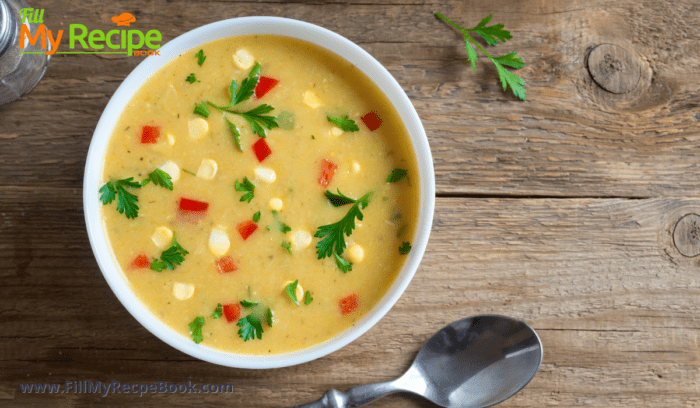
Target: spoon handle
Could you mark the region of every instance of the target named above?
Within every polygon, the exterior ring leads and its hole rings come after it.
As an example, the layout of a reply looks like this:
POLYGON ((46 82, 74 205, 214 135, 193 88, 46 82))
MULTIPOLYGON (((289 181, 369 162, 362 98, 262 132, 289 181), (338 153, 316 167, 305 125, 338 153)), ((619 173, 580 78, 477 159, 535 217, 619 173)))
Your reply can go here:
POLYGON ((362 385, 343 392, 332 389, 326 392, 320 400, 307 404, 295 406, 294 408, 345 408, 356 407, 363 405, 388 394, 401 390, 392 381, 379 383, 362 385))

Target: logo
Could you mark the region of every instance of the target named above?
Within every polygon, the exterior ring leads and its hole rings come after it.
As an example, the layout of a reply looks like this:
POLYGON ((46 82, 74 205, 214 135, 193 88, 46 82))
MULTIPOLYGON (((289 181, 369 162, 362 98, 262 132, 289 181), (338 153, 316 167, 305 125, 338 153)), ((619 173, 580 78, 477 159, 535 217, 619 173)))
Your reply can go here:
MULTIPOLYGON (((22 23, 20 31, 20 54, 37 54, 44 53, 48 55, 59 54, 117 54, 149 56, 160 55, 158 50, 161 46, 162 34, 157 30, 149 30, 145 33, 136 29, 114 29, 107 32, 98 29, 90 31, 82 24, 69 24, 68 47, 71 51, 58 51, 63 38, 64 30, 58 30, 54 35, 43 23, 44 9, 22 8, 20 12, 20 19, 22 23), (22 51, 29 45, 34 46, 39 42, 43 51, 22 51), (39 24, 34 35, 30 31, 28 23, 39 24), (149 50, 140 49, 144 47, 149 50)), ((110 19, 119 27, 128 27, 137 20, 131 13, 123 13, 110 19)))

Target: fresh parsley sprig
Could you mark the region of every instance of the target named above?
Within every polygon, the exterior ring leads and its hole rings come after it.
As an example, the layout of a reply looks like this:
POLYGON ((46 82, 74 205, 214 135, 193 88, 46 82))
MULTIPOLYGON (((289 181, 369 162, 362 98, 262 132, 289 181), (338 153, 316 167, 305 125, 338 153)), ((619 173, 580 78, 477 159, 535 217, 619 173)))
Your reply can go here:
POLYGON ((307 290, 305 294, 304 300, 304 304, 307 305, 309 305, 313 300, 313 298, 310 291, 307 290))
POLYGON ((150 269, 160 272, 164 269, 174 270, 175 266, 179 265, 184 262, 185 256, 190 253, 177 243, 175 236, 174 236, 170 247, 161 253, 160 259, 156 259, 151 262, 150 269))
POLYGON ((192 84, 196 82, 201 82, 196 77, 195 73, 191 73, 186 77, 186 81, 192 84))
MULTIPOLYGON (((267 130, 279 127, 276 116, 265 115, 275 109, 271 106, 265 103, 247 111, 242 111, 234 110, 233 107, 251 98, 259 81, 261 69, 260 64, 256 62, 248 75, 241 83, 239 88, 235 79, 230 83, 229 90, 231 99, 227 106, 220 106, 209 101, 205 103, 223 113, 230 113, 243 117, 249 124, 253 132, 260 137, 265 138, 267 130)), ((242 147, 240 141, 240 131, 236 125, 224 116, 232 135, 237 148, 242 152, 242 147)), ((209 115, 209 111, 206 107, 204 102, 195 105, 194 113, 207 118, 209 115)))
POLYGON ((249 203, 254 198, 254 194, 255 186, 247 177, 244 177, 243 182, 239 183, 237 179, 234 184, 235 191, 242 192, 246 192, 241 196, 240 201, 246 201, 249 203))
POLYGON ((355 121, 348 118, 348 114, 343 117, 335 117, 327 116, 327 120, 332 123, 339 127, 339 128, 345 132, 354 132, 360 130, 355 121))
POLYGON ((403 242, 401 246, 399 248, 399 252, 401 255, 405 255, 409 253, 412 247, 409 242, 403 242))
POLYGON ((295 281, 289 284, 285 287, 285 291, 288 296, 293 303, 298 307, 300 306, 296 293, 298 285, 298 280, 295 280, 295 281))
POLYGON ((213 319, 218 319, 222 316, 223 312, 223 308, 221 303, 218 303, 216 308, 212 315, 210 317, 213 319))
POLYGON ((464 28, 460 26, 448 19, 440 13, 436 13, 436 16, 461 31, 464 36, 468 58, 475 73, 476 69, 476 61, 478 58, 474 45, 487 57, 493 62, 497 70, 504 92, 509 85, 515 96, 526 101, 525 81, 520 77, 505 68, 504 65, 516 69, 526 66, 521 57, 516 57, 517 53, 513 52, 508 54, 496 57, 491 55, 478 43, 473 38, 469 33, 474 33, 480 35, 490 45, 496 45, 499 40, 504 43, 508 40, 513 38, 509 31, 503 29, 504 24, 498 24, 490 26, 486 26, 492 18, 492 14, 486 17, 474 28, 464 28))
POLYGON ((203 49, 200 49, 195 55, 196 59, 197 57, 198 62, 197 62, 200 67, 202 66, 205 61, 207 57, 205 55, 204 57, 203 49))
POLYGON ((198 315, 188 326, 190 330, 190 334, 193 341, 197 344, 203 341, 203 336, 202 329, 205 323, 204 318, 198 315))
POLYGON ((407 177, 407 170, 398 168, 396 168, 392 170, 392 171, 388 176, 386 180, 387 183, 395 183, 401 180, 406 177, 407 177))
POLYGON ((344 238, 346 236, 350 236, 355 228, 355 218, 362 222, 363 216, 361 210, 365 208, 369 203, 372 193, 370 192, 354 202, 347 214, 338 222, 328 225, 320 226, 314 236, 318 238, 324 238, 316 245, 318 258, 321 259, 332 256, 335 252, 336 255, 342 255, 346 244, 344 238))
POLYGON ((335 252, 333 252, 333 255, 336 261, 336 264, 340 270, 344 273, 346 273, 352 271, 352 263, 347 261, 340 256, 335 252))
POLYGON ((151 182, 156 185, 173 191, 172 181, 169 174, 159 168, 148 174, 149 177, 140 182, 134 181, 134 177, 116 180, 111 180, 104 184, 99 190, 101 202, 105 205, 110 204, 117 197, 117 211, 130 219, 138 217, 139 206, 138 205, 138 196, 128 191, 126 188, 131 188, 138 189, 146 185, 151 182))
POLYGON ((244 341, 253 340, 257 337, 258 339, 262 339, 263 330, 261 322, 259 318, 252 314, 240 319, 237 323, 237 326, 240 327, 238 334, 244 341))
POLYGON ((326 190, 325 194, 330 203, 335 207, 338 207, 349 204, 353 204, 358 201, 347 196, 346 196, 337 189, 338 194, 333 193, 328 190, 326 190))

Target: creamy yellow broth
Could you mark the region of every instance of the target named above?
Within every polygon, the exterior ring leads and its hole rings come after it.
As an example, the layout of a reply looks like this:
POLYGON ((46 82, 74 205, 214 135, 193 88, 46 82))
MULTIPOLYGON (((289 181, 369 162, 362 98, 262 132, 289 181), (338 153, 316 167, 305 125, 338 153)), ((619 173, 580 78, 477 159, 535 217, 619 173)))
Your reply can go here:
POLYGON ((419 189, 417 165, 405 127, 389 101, 363 73, 334 54, 313 44, 280 36, 256 35, 221 39, 186 52, 156 72, 129 102, 112 134, 104 163, 103 182, 130 177, 140 181, 168 160, 195 174, 204 158, 216 161, 218 169, 213 179, 207 180, 182 172, 172 191, 150 184, 138 189, 127 189, 138 195, 139 216, 131 220, 116 211, 116 201, 101 208, 112 251, 134 293, 155 316, 184 336, 190 338, 189 323, 199 316, 204 318, 202 345, 243 354, 267 355, 304 349, 335 337, 358 321, 378 303, 396 278, 407 256, 399 253, 399 247, 404 241, 412 243, 417 219, 419 189), (239 84, 251 70, 238 67, 231 56, 243 48, 261 65, 261 76, 276 78, 280 82, 259 100, 254 97, 234 107, 244 111, 264 103, 275 108, 269 115, 292 112, 294 129, 269 129, 266 140, 272 152, 261 164, 253 153, 252 144, 258 140, 248 124, 235 115, 226 115, 240 128, 243 153, 237 150, 222 114, 211 108, 206 135, 196 140, 189 135, 189 122, 199 117, 193 113, 194 104, 206 100, 222 106, 229 104, 229 84, 233 78, 239 84), (278 222, 286 223, 293 231, 304 230, 313 235, 320 226, 335 223, 346 215, 351 206, 332 207, 324 195, 325 190, 338 190, 354 199, 373 191, 372 199, 346 243, 363 247, 364 260, 354 263, 352 272, 342 273, 333 258, 317 259, 315 237, 307 248, 292 247, 291 255, 280 245, 291 240, 291 232, 281 233, 278 222), (241 307, 241 317, 270 308, 274 313, 274 325, 270 328, 262 315, 263 338, 243 342, 235 322, 210 317, 218 304, 236 304, 245 298, 262 304, 254 310, 241 307), (183 263, 172 270, 133 269, 130 264, 141 253, 153 261, 164 251, 151 240, 157 227, 172 229, 179 244, 189 252, 183 263), (218 257, 209 249, 209 236, 215 226, 223 226, 231 245, 226 255, 234 259, 238 270, 220 275, 214 266, 218 257), (205 215, 198 223, 178 216, 178 202, 183 197, 210 203, 205 215), (295 306, 284 291, 285 284, 295 280, 314 297, 310 305, 295 306), (349 116, 361 130, 333 136, 327 116, 349 116), (251 203, 238 201, 244 193, 233 190, 235 181, 246 177, 257 186, 251 203), (325 158, 339 166, 328 188, 319 184, 321 162, 325 158), (257 230, 245 241, 236 228, 258 211, 262 212, 257 230), (144 125, 160 126, 160 136, 155 144, 141 144, 141 133, 144 125), (370 131, 360 118, 370 111, 376 111, 383 121, 378 130, 370 131), (192 297, 181 301, 172 293, 175 282, 194 286, 192 297), (339 300, 356 293, 358 310, 342 315, 339 300), (255 168, 271 168, 276 174, 275 181, 269 184, 255 178, 255 168), (394 168, 408 169, 408 178, 395 183, 385 181, 394 168), (310 89, 323 104, 314 108, 304 102, 304 93, 310 89), (275 219, 269 207, 271 198, 279 198, 284 204, 275 219), (195 53, 201 48, 207 60, 199 67, 195 53), (199 82, 188 83, 185 78, 193 72, 199 82))

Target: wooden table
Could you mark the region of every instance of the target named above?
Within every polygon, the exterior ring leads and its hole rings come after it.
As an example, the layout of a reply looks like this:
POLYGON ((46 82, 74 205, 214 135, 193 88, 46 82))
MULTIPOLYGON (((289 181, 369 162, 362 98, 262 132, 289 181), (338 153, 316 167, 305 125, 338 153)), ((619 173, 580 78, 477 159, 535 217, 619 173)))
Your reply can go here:
MULTIPOLYGON (((445 324, 473 314, 494 313, 525 319, 539 332, 544 345, 544 361, 537 377, 503 407, 583 406, 590 407, 688 407, 700 405, 700 304, 699 299, 700 201, 700 8, 694 0, 542 0, 342 2, 330 1, 283 3, 272 0, 239 2, 43 0, 47 28, 67 30, 69 23, 83 23, 89 28, 112 29, 111 17, 128 11, 136 16, 138 29, 158 28, 166 41, 206 23, 239 16, 272 15, 298 19, 326 27, 356 42, 385 65, 406 91, 422 119, 431 144, 436 172, 437 205, 431 238, 422 264, 401 300, 374 328, 350 345, 326 357, 300 366, 258 371, 232 369, 199 361, 170 347, 145 330, 116 299, 101 274, 89 246, 82 213, 82 182, 85 159, 93 130, 110 96, 143 57, 55 55, 42 82, 20 101, 0 107, 0 351, 0 406, 238 406, 277 407, 316 400, 325 390, 393 379, 406 369, 425 340, 445 324), (475 74, 467 64, 462 34, 434 17, 434 11, 471 27, 491 12, 515 37, 490 49, 497 55, 517 50, 528 65, 517 72, 528 82, 526 103, 501 90, 493 64, 480 58, 475 74), (232 383, 233 393, 156 395, 22 394, 20 383, 62 383, 73 380, 143 382, 232 383)), ((432 404, 404 395, 392 395, 373 404, 385 407, 428 407, 432 404)))

